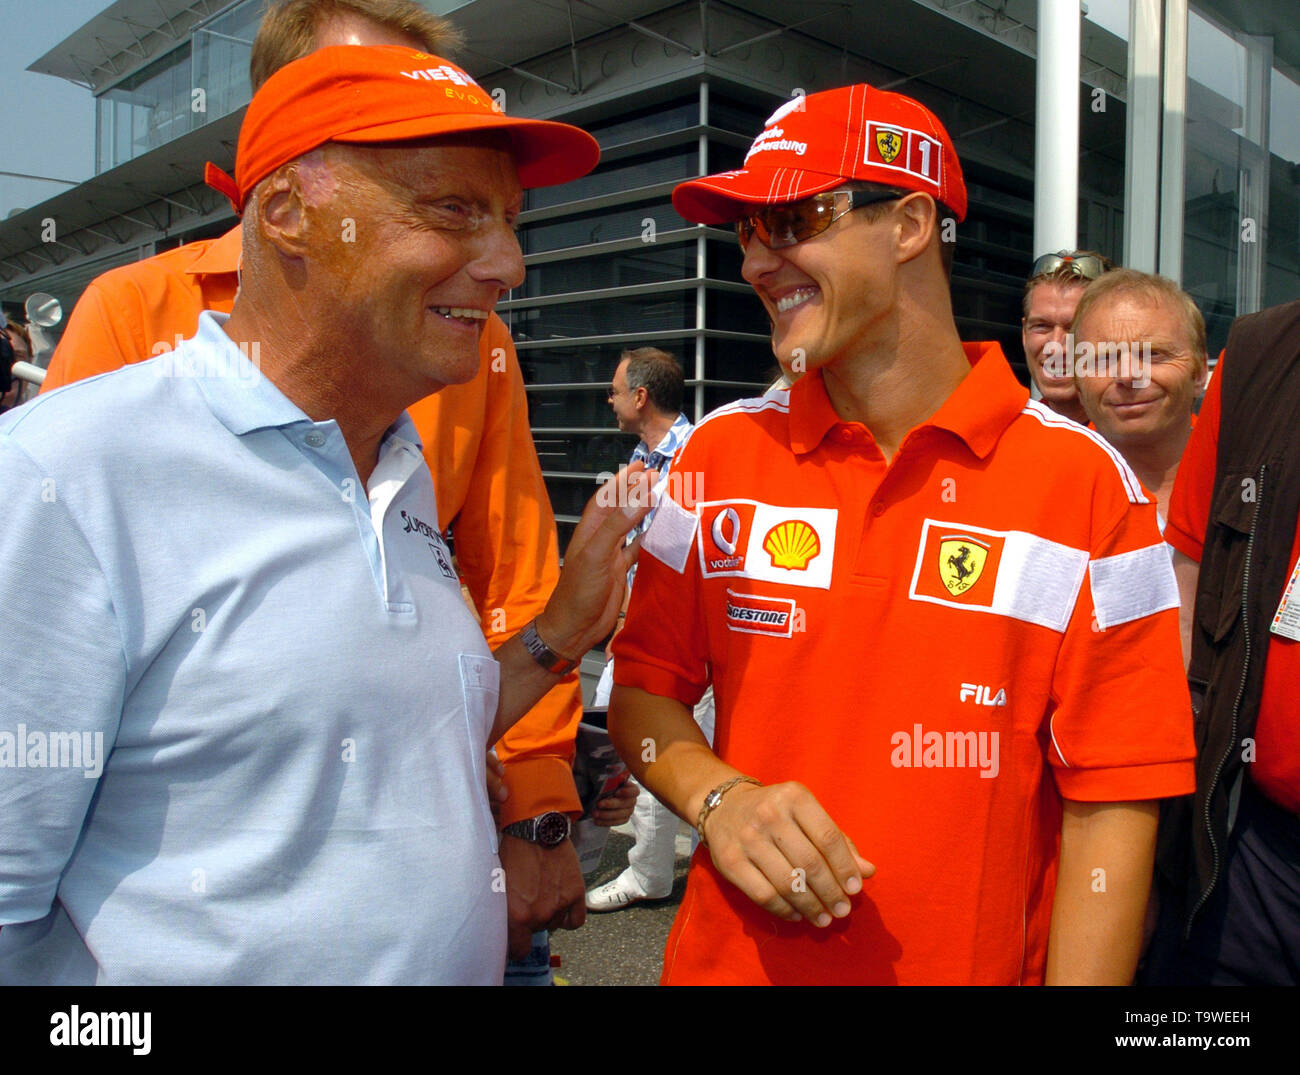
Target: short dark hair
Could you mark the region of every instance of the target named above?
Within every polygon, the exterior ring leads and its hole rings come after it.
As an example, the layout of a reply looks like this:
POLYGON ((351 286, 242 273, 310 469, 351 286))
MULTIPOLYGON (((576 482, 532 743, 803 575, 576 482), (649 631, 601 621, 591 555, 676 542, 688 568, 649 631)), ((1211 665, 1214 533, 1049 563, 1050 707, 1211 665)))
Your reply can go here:
POLYGON ((620 357, 620 365, 625 359, 628 363, 626 375, 629 391, 644 387, 653 406, 662 413, 674 415, 681 412, 685 389, 683 369, 676 357, 671 353, 652 347, 641 347, 624 351, 620 357))
MULTIPOLYGON (((956 244, 955 235, 952 243, 943 239, 945 221, 950 217, 956 223, 956 214, 936 198, 936 221, 939 232, 941 263, 946 274, 951 278, 956 244)), ((900 199, 916 192, 908 190, 902 190, 883 184, 858 180, 845 182, 842 189, 887 193, 892 192, 900 199)), ((889 201, 866 205, 859 210, 871 223, 879 219, 889 210, 889 201)))

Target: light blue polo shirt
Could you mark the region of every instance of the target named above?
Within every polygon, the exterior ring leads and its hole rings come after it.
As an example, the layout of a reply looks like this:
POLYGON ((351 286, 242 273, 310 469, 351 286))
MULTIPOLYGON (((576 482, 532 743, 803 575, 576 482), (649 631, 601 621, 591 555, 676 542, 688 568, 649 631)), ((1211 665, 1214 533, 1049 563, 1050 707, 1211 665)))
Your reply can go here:
POLYGON ((484 783, 484 755, 497 701, 499 669, 464 602, 440 536, 432 481, 406 414, 388 431, 368 490, 361 488, 343 436, 333 421, 313 423, 224 335, 222 315, 203 314, 196 337, 169 354, 52 392, 0 418, 0 899, 0 983, 500 983, 506 950, 505 894, 484 783))

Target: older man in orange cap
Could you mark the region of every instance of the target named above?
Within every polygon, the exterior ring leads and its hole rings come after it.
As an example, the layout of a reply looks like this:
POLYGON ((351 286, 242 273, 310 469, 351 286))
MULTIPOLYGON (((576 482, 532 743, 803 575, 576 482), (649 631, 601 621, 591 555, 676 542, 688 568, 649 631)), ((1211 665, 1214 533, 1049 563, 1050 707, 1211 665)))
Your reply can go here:
MULTIPOLYGON (((484 785, 484 750, 614 625, 629 559, 622 535, 648 508, 649 475, 632 468, 578 526, 560 582, 543 612, 493 657, 464 602, 440 530, 432 483, 406 406, 477 371, 479 336, 495 301, 523 277, 512 226, 524 187, 562 182, 589 171, 599 155, 593 139, 574 127, 505 117, 466 73, 441 58, 407 48, 328 47, 279 71, 254 98, 241 129, 235 176, 211 175, 243 214, 243 285, 230 316, 203 313, 196 336, 172 352, 43 397, 0 423, 0 480, 8 492, 0 541, 1 631, 29 639, 31 654, 63 653, 57 678, 8 653, 0 709, 18 728, 0 732, 0 753, 22 749, 24 764, 0 768, 0 800, 19 804, 0 819, 0 982, 500 982, 506 946, 505 892, 484 785)), ((564 839, 566 816, 538 821, 540 840, 564 839)))

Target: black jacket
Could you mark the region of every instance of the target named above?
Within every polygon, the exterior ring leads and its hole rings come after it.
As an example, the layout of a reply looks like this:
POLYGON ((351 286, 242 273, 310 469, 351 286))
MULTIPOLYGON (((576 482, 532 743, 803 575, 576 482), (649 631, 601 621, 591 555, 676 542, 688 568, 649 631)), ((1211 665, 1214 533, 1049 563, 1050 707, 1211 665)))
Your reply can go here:
POLYGON ((1253 738, 1262 688, 1271 621, 1292 568, 1290 558, 1300 506, 1300 300, 1237 319, 1232 328, 1220 370, 1222 407, 1214 488, 1196 595, 1189 680, 1196 712, 1197 788, 1194 796, 1168 802, 1163 814, 1158 861, 1163 879, 1185 893, 1185 934, 1222 875, 1227 840, 1244 774, 1245 740, 1253 738))

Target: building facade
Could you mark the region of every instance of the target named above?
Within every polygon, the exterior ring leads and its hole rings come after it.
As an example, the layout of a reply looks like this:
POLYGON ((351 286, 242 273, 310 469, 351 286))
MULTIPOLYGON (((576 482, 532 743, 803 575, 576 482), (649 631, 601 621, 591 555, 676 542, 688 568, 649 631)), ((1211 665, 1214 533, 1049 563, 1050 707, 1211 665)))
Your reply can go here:
MULTIPOLYGON (((860 80, 916 96, 942 117, 963 160, 971 213, 959 230, 953 289, 959 328, 966 339, 998 339, 1024 376, 1019 340, 1020 290, 1036 249, 1035 199, 1042 217, 1044 178, 1062 178, 1077 221, 1051 245, 1097 248, 1124 263, 1172 276, 1198 298, 1217 354, 1233 316, 1300 296, 1300 7, 1291 0, 1088 0, 1062 63, 1060 38, 1046 39, 1046 9, 1072 16, 1078 0, 872 0, 868 3, 691 0, 685 3, 566 0, 425 0, 464 30, 468 44, 457 58, 512 114, 561 119, 587 127, 603 146, 599 169, 574 184, 529 192, 520 228, 528 279, 498 307, 513 333, 528 387, 530 418, 564 543, 598 473, 625 461, 632 444, 615 429, 605 392, 621 349, 650 342, 679 354, 687 372, 690 417, 763 387, 774 371, 764 310, 740 279, 740 253, 731 231, 688 225, 671 209, 670 189, 682 179, 740 165, 750 140, 774 107, 796 95, 860 80), (1044 109, 1037 56, 1077 90, 1076 115, 1044 109), (1078 127, 1065 152, 1044 156, 1042 137, 1064 118, 1078 127)), ((89 280, 106 269, 231 227, 230 205, 200 181, 206 159, 229 169, 248 90, 247 59, 264 0, 117 0, 30 68, 75 81, 96 96, 96 177, 0 223, 0 297, 8 306, 39 290, 55 295, 67 312, 89 280)))

